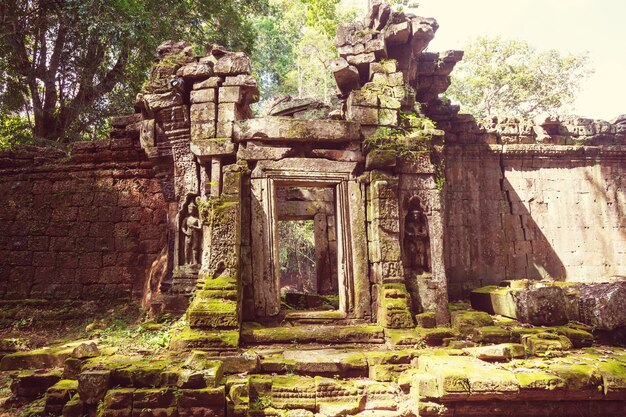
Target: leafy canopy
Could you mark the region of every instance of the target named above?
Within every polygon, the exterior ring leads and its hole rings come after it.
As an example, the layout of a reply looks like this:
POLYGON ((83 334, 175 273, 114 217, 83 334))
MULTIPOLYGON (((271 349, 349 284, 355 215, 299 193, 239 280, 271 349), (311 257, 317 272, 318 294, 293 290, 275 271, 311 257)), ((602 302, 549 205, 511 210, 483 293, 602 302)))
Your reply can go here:
POLYGON ((314 97, 329 103, 335 92, 335 84, 328 67, 330 60, 338 55, 333 42, 337 27, 341 22, 354 20, 357 16, 354 9, 341 7, 339 0, 269 0, 270 4, 268 14, 254 18, 254 26, 259 38, 252 56, 253 66, 260 81, 262 98, 267 101, 271 94, 279 95, 286 94, 299 97, 314 97))
POLYGON ((156 46, 166 39, 185 39, 195 43, 216 42, 233 49, 251 51, 255 33, 248 21, 251 14, 263 12, 265 0, 5 0, 0 5, 0 79, 4 87, 0 93, 0 111, 28 117, 35 136, 58 142, 79 138, 88 127, 102 128, 102 121, 112 114, 131 111, 134 98, 153 58, 156 46))
POLYGON ((453 83, 445 96, 462 104, 465 111, 482 117, 496 115, 526 117, 533 117, 541 113, 553 113, 564 112, 573 101, 582 84, 591 73, 586 55, 561 54, 558 50, 539 51, 523 41, 505 40, 498 37, 480 37, 468 45, 463 59, 452 74, 453 83))

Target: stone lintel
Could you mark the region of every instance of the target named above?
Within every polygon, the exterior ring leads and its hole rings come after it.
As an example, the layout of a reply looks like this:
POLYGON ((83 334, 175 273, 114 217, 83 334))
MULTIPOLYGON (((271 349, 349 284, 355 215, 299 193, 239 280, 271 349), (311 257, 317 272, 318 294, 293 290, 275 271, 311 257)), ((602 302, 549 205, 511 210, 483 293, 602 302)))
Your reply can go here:
POLYGON ((202 160, 203 158, 215 156, 228 155, 234 155, 236 152, 235 144, 232 143, 229 138, 209 138, 211 139, 194 140, 190 142, 190 149, 192 153, 202 160))
POLYGON ((314 182, 334 179, 335 181, 339 177, 346 180, 352 177, 357 167, 358 163, 354 162, 340 162, 323 159, 301 158, 287 158, 277 161, 270 161, 264 160, 258 162, 256 167, 252 173, 251 178, 265 178, 269 176, 292 177, 295 179, 302 177, 314 182))
POLYGON ((239 142, 252 140, 273 141, 291 141, 304 143, 319 142, 347 142, 359 140, 361 136, 360 123, 332 120, 303 120, 286 117, 266 117, 239 121, 235 123, 234 140, 239 142))

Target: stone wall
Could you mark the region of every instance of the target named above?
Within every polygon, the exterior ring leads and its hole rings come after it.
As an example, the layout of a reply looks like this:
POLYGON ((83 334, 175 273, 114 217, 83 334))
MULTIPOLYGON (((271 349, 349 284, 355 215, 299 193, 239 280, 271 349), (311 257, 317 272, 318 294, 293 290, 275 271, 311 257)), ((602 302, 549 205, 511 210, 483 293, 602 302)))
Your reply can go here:
POLYGON ((618 120, 613 124, 585 119, 557 120, 546 119, 535 123, 506 119, 480 123, 460 116, 458 123, 443 122, 438 125, 446 131, 446 264, 451 298, 463 298, 471 288, 498 283, 501 279, 546 278, 563 281, 595 282, 626 278, 626 126, 618 120))
POLYGON ((38 298, 58 300, 118 300, 142 297, 149 269, 164 245, 165 227, 165 211, 161 191, 150 164, 139 147, 138 138, 124 137, 124 126, 114 130, 113 135, 121 138, 108 141, 77 143, 72 147, 69 154, 56 150, 23 146, 14 152, 0 152, 0 299, 38 298))

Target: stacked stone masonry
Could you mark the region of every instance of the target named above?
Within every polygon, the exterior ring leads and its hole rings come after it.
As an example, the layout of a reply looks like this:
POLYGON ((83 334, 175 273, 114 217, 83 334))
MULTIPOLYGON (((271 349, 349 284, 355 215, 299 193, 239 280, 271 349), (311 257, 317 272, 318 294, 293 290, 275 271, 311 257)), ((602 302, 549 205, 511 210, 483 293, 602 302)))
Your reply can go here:
MULTIPOLYGON (((165 229, 165 208, 160 186, 155 177, 152 164, 147 160, 138 142, 138 129, 122 119, 113 133, 120 138, 97 142, 76 143, 68 152, 24 146, 12 152, 3 152, 0 156, 0 260, 0 295, 3 300, 31 298, 58 300, 119 300, 140 299, 145 291, 146 278, 154 261, 162 249, 165 229), (133 137, 123 137, 126 126, 133 137)), ((133 124, 139 120, 132 116, 133 124)))
POLYGON ((543 279, 578 282, 598 282, 623 279, 626 275, 626 225, 624 221, 626 209, 626 125, 621 118, 612 123, 579 118, 559 120, 555 118, 523 121, 512 119, 477 121, 467 117, 451 118, 442 117, 438 126, 446 131, 446 264, 451 298, 463 298, 474 288, 498 283, 501 279, 543 279))
MULTIPOLYGON (((336 42, 340 57, 331 62, 342 107, 332 110, 305 100, 280 101, 267 116, 252 118, 251 106, 259 97, 248 56, 211 44, 199 55, 186 42, 163 42, 149 77, 134 105, 138 114, 114 118, 110 141, 74 144, 70 153, 26 147, 0 154, 0 299, 140 299, 151 314, 171 313, 186 318, 167 331, 169 345, 160 352, 129 352, 101 342, 74 342, 22 353, 19 341, 0 339, 0 371, 10 373, 13 404, 28 404, 33 415, 94 416, 336 417, 467 416, 625 416, 626 360, 623 349, 597 345, 606 337, 623 338, 624 283, 581 284, 561 283, 621 280, 626 276, 625 117, 610 123, 584 119, 476 120, 438 97, 450 85, 450 73, 463 54, 459 51, 424 52, 438 28, 436 20, 393 11, 389 5, 375 0, 364 22, 339 27, 336 42), (281 292, 279 220, 313 220, 315 237, 319 293, 336 298, 333 309, 290 310, 281 292), (472 289, 472 309, 448 299, 467 297, 472 289)), ((152 322, 141 330, 163 338, 163 325, 152 322)))

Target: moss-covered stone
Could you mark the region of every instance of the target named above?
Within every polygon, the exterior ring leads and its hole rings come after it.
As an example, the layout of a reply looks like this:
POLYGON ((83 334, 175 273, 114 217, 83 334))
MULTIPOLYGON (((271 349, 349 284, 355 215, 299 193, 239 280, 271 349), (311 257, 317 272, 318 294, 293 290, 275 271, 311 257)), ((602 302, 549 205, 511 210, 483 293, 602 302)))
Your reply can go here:
POLYGON ((62 376, 62 371, 58 369, 44 371, 42 370, 23 370, 12 376, 10 388, 14 396, 21 399, 27 399, 31 400, 40 396, 46 392, 49 388, 59 382, 62 376))
POLYGON ((485 344, 488 343, 492 343, 496 344, 503 343, 508 343, 514 341, 512 335, 511 331, 503 327, 497 326, 487 326, 475 328, 472 334, 472 340, 485 344))
POLYGON ((555 352, 559 352, 571 349, 572 345, 571 341, 566 337, 552 333, 539 333, 535 334, 531 334, 523 335, 521 341, 530 355, 546 355, 555 352))
POLYGON ((269 344, 324 343, 384 343, 383 327, 372 325, 353 325, 351 326, 304 326, 282 327, 260 328, 244 328, 241 333, 242 339, 246 343, 269 344))
POLYGON ((451 326, 456 330, 464 337, 472 333, 473 329, 477 327, 491 326, 495 323, 489 314, 482 311, 463 310, 461 311, 455 311, 451 313, 451 326))
POLYGON ((563 379, 553 374, 544 371, 527 369, 523 371, 514 373, 520 387, 520 394, 521 398, 532 398, 538 395, 537 391, 543 392, 548 391, 548 395, 556 401, 562 397, 554 394, 555 391, 559 392, 565 390, 566 384, 563 379))
POLYGON ((187 319, 191 328, 206 328, 211 329, 234 328, 239 326, 239 318, 237 301, 225 299, 219 299, 196 297, 192 302, 187 311, 187 319))
POLYGON ((570 340, 575 348, 588 347, 593 345, 594 339, 593 334, 586 330, 567 325, 569 326, 558 326, 553 329, 558 334, 565 336, 570 340))
POLYGON ((415 317, 417 326, 419 327, 426 328, 432 328, 436 327, 437 323, 436 322, 436 314, 433 312, 426 312, 418 314, 415 317))
POLYGON ((505 344, 491 345, 462 349, 471 356, 487 361, 509 361, 515 358, 521 358, 525 357, 525 349, 522 344, 506 343, 505 344))
POLYGON ((24 352, 17 352, 3 356, 0 362, 0 371, 26 369, 33 369, 48 368, 63 367, 65 361, 71 354, 73 350, 80 342, 60 346, 45 348, 24 352))
POLYGON ((380 364, 378 365, 373 365, 369 367, 369 378, 377 381, 384 382, 396 382, 401 374, 408 369, 410 365, 404 364, 380 364))
POLYGON ((474 400, 500 398, 514 398, 519 391, 519 384, 511 372, 506 371, 473 358, 454 356, 435 356, 425 355, 419 358, 419 370, 436 378, 436 388, 431 388, 429 396, 437 397, 442 399, 459 400, 470 398, 474 400))
POLYGON ((238 348, 240 335, 239 330, 218 330, 214 331, 191 329, 187 329, 174 335, 170 342, 170 349, 174 351, 180 351, 198 349, 209 351, 224 351, 235 350, 238 348))
POLYGON ((567 398, 572 399, 583 399, 602 398, 604 394, 602 376, 597 368, 593 365, 589 364, 569 363, 562 360, 548 365, 547 370, 561 378, 565 381, 567 388, 567 398))

